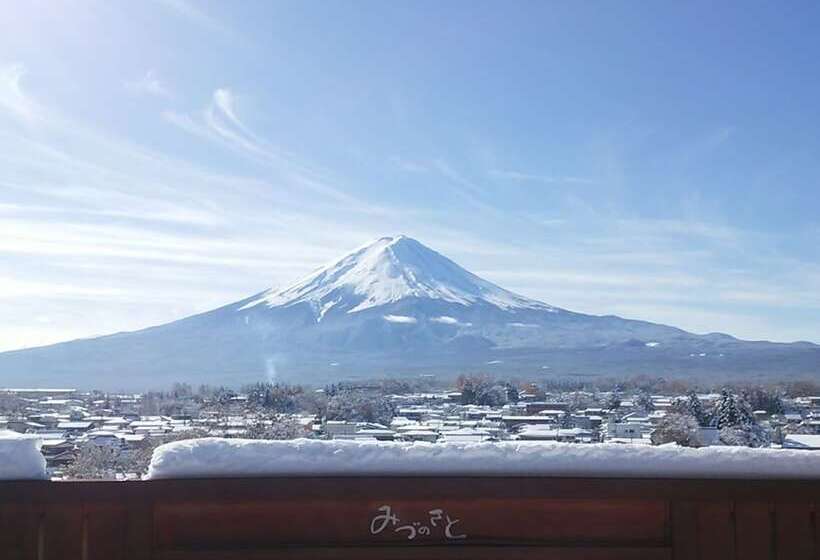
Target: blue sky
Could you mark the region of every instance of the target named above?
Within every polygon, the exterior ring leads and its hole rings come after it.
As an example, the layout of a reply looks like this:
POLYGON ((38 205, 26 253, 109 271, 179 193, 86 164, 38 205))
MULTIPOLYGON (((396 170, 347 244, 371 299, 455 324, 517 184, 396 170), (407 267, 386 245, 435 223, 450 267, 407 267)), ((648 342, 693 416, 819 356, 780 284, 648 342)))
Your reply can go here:
POLYGON ((820 341, 820 149, 818 5, 807 2, 640 3, 636 2, 198 2, 178 0, 88 2, 22 2, 6 5, 0 24, 0 351, 152 325, 228 303, 272 286, 284 286, 341 253, 383 235, 406 233, 507 289, 571 310, 654 320, 698 332, 721 331, 752 339, 820 341))

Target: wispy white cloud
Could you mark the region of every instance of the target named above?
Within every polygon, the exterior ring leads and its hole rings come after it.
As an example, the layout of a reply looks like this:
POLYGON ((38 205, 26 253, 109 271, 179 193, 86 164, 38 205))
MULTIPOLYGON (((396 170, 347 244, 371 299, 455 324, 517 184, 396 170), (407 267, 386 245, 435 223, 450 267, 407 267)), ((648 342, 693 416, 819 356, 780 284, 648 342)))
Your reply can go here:
POLYGON ((174 14, 207 31, 218 34, 226 38, 235 40, 239 38, 237 34, 227 25, 222 21, 212 16, 199 8, 188 0, 154 0, 158 3, 174 14))
POLYGON ((486 196, 483 188, 479 186, 448 162, 442 159, 437 159, 432 162, 432 168, 445 178, 447 179, 450 185, 462 198, 473 206, 491 215, 499 215, 498 208, 486 201, 486 196))
POLYGON ((18 63, 0 67, 0 108, 15 118, 30 124, 40 120, 44 117, 42 108, 24 92, 21 82, 26 72, 24 66, 18 63))
POLYGON ((119 296, 124 292, 120 289, 111 287, 88 287, 72 284, 52 282, 37 282, 29 279, 21 280, 6 276, 0 276, 0 298, 10 299, 36 297, 46 298, 63 297, 67 296, 93 300, 114 296, 119 296))
POLYGON ((214 91, 210 102, 199 115, 187 115, 169 111, 163 113, 164 120, 184 131, 210 141, 215 142, 274 171, 280 177, 284 177, 292 186, 304 189, 333 200, 350 204, 350 210, 372 214, 383 214, 389 212, 385 208, 360 200, 331 184, 332 180, 327 177, 328 173, 314 165, 305 162, 295 155, 274 145, 254 132, 251 126, 239 116, 237 108, 237 96, 231 89, 223 87, 214 91))
POLYGON ((430 171, 430 165, 422 161, 411 160, 400 156, 394 155, 389 160, 397 167, 403 171, 410 173, 426 173, 430 171))
POLYGON ((531 182, 551 184, 577 184, 590 185, 596 183, 591 179, 578 176, 560 176, 536 174, 511 170, 499 169, 494 169, 489 171, 489 175, 495 178, 511 180, 521 182, 531 182))
POLYGON ((159 79, 155 70, 151 69, 146 72, 141 78, 135 80, 125 81, 123 85, 127 91, 141 95, 149 95, 168 98, 172 97, 172 93, 168 87, 159 79))

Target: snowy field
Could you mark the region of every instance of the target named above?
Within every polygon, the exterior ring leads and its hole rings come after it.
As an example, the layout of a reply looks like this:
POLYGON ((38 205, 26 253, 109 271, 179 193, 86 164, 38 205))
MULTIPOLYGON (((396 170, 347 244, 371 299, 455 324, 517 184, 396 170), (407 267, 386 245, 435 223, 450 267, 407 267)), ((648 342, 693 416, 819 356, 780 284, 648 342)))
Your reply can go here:
POLYGON ((46 461, 39 449, 40 441, 35 437, 19 434, 12 431, 0 430, 0 480, 46 479, 46 461))
POLYGON ((155 449, 147 479, 188 478, 335 475, 350 476, 464 475, 487 476, 559 476, 637 478, 731 478, 820 479, 820 451, 757 449, 742 447, 712 447, 696 449, 673 446, 636 446, 613 444, 578 444, 505 442, 501 443, 459 443, 445 444, 301 440, 277 441, 207 438, 169 443, 155 449))

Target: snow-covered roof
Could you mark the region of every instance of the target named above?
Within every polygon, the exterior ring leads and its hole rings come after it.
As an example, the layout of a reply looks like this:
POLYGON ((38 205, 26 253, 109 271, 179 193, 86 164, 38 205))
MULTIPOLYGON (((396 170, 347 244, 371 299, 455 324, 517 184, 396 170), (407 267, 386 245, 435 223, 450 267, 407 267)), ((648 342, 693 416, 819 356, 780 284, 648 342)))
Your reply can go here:
POLYGON ((368 428, 358 430, 355 435, 376 436, 395 436, 395 431, 387 429, 366 429, 368 428))
POLYGON ((614 444, 591 444, 587 445, 525 442, 475 443, 420 443, 366 442, 346 440, 307 440, 274 441, 206 438, 165 444, 155 450, 148 473, 150 479, 171 478, 338 475, 354 476, 463 475, 508 476, 512 475, 633 478, 803 478, 820 479, 820 452, 782 449, 755 449, 743 447, 712 447, 696 449, 673 446, 638 446, 614 444))
POLYGON ((820 435, 810 434, 790 434, 784 438, 783 447, 787 448, 804 449, 820 449, 820 435))
POLYGON ((92 425, 92 422, 78 421, 68 422, 62 422, 58 423, 57 428, 60 429, 90 429, 92 425))

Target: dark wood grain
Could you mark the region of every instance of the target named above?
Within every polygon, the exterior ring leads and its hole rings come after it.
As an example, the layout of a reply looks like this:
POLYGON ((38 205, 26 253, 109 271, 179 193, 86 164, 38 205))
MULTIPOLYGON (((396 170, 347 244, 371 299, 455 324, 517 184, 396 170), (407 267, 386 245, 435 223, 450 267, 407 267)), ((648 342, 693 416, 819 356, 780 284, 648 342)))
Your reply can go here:
POLYGON ((59 560, 67 558, 75 558, 80 559, 84 557, 83 548, 83 509, 82 504, 75 505, 67 504, 60 504, 49 507, 45 512, 43 520, 43 549, 44 553, 43 560, 59 560))
POLYGON ((676 560, 697 560, 699 557, 698 544, 698 511, 696 503, 689 501, 677 501, 671 503, 671 533, 673 557, 676 560))
POLYGON ((808 560, 815 558, 815 529, 813 507, 812 503, 776 503, 775 509, 777 540, 777 559, 808 560))
POLYGON ((116 482, 0 482, 0 559, 150 560, 299 558, 470 559, 570 559, 673 558, 677 560, 720 558, 757 559, 814 558, 818 556, 815 505, 820 499, 820 485, 815 481, 592 479, 528 477, 305 477, 277 478, 116 482), (389 505, 402 524, 430 525, 430 510, 441 509, 458 521, 453 528, 469 537, 463 541, 447 539, 441 532, 407 538, 409 531, 396 531, 393 525, 372 535, 370 523, 382 505, 389 505))
POLYGON ((737 558, 747 560, 774 560, 774 545, 773 506, 767 502, 756 501, 752 502, 736 502, 735 507, 735 546, 737 558))
POLYGON ((361 560, 671 560, 670 549, 659 548, 549 547, 484 546, 480 547, 467 546, 451 547, 432 546, 427 547, 313 547, 247 551, 162 551, 155 556, 156 560, 336 560, 342 558, 361 560))
POLYGON ((706 502, 698 504, 697 525, 698 558, 702 560, 725 560, 735 558, 734 539, 735 539, 732 504, 726 500, 719 502, 706 502))

